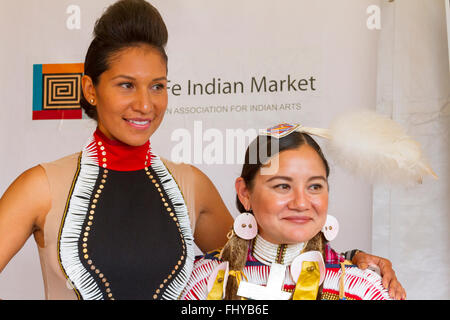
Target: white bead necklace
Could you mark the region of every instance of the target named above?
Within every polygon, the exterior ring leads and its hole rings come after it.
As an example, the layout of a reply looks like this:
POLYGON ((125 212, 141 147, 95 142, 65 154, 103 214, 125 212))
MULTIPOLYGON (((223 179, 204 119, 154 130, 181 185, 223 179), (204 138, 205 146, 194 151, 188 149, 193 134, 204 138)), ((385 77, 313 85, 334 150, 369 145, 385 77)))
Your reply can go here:
POLYGON ((260 235, 257 235, 253 242, 253 256, 260 262, 266 265, 271 265, 272 263, 276 263, 284 265, 290 265, 295 258, 300 254, 304 247, 304 243, 290 244, 289 245, 285 244, 280 245, 271 243, 262 238, 260 235))

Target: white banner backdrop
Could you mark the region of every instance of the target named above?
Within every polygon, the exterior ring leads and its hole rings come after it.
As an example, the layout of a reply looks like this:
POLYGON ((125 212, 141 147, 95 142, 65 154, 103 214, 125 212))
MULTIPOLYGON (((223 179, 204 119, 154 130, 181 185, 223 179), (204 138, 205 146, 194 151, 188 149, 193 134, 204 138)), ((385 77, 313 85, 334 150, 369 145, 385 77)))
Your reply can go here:
MULTIPOLYGON (((241 171, 237 153, 243 154, 248 141, 242 146, 230 146, 234 141, 226 137, 227 129, 265 128, 283 122, 297 122, 314 127, 326 127, 334 116, 351 109, 375 109, 376 85, 379 1, 369 0, 322 1, 294 0, 279 2, 254 0, 240 1, 175 0, 169 1, 156 0, 152 3, 159 9, 167 24, 169 32, 168 44, 170 89, 168 110, 163 124, 151 140, 154 152, 168 158, 177 153, 182 137, 178 135, 184 128, 200 144, 192 142, 191 162, 207 174, 218 189, 231 213, 236 215, 234 181, 241 171), (223 139, 223 156, 210 157, 209 144, 223 139)), ((33 64, 66 63, 83 63, 95 21, 112 0, 44 0, 38 1, 19 0, 0 4, 1 43, 7 43, 7 50, 2 50, 0 62, 3 71, 1 76, 0 139, 2 154, 0 158, 0 195, 22 171, 39 163, 50 161, 80 150, 96 126, 92 120, 32 120, 33 64)), ((371 252, 372 187, 358 178, 349 175, 331 162, 329 213, 337 216, 341 224, 340 233, 333 246, 340 251, 357 248, 371 252)), ((44 297, 42 279, 36 246, 31 238, 0 275, 0 297, 4 299, 40 299, 44 297)))
POLYGON ((439 179, 425 178, 422 184, 409 188, 389 188, 378 186, 374 188, 373 234, 372 247, 374 254, 389 257, 394 265, 398 276, 407 292, 409 299, 450 299, 450 243, 449 239, 450 209, 449 193, 450 189, 450 92, 449 56, 446 30, 445 7, 447 0, 424 1, 420 0, 396 0, 395 2, 382 4, 383 25, 380 36, 379 48, 377 112, 387 115, 400 123, 407 129, 408 133, 419 141, 439 179))
POLYGON ((445 2, 446 19, 447 33, 448 55, 449 57, 449 67, 450 65, 450 0, 444 0, 445 2))

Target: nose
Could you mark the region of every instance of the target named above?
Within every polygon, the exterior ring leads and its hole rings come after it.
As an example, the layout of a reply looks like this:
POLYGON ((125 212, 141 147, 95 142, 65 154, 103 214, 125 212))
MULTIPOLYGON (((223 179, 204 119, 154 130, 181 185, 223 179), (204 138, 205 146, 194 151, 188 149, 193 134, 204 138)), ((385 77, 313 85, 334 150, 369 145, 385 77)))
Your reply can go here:
POLYGON ((302 211, 307 210, 311 208, 311 202, 309 196, 306 191, 302 188, 297 188, 299 189, 294 190, 293 196, 291 200, 288 205, 289 209, 302 211))
POLYGON ((153 109, 153 103, 151 94, 142 90, 143 91, 138 93, 137 98, 134 102, 132 107, 134 111, 135 111, 139 112, 143 114, 151 112, 153 109))

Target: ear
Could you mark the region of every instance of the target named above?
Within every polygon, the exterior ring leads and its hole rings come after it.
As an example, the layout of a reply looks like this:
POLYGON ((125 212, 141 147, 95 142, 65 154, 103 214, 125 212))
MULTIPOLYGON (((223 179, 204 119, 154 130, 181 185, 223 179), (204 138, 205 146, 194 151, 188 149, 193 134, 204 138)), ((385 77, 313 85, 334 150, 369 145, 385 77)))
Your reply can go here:
POLYGON ((238 177, 235 182, 235 187, 237 195, 240 201, 246 210, 246 211, 250 211, 251 209, 250 194, 250 192, 243 178, 242 177, 238 177))
POLYGON ((95 105, 97 100, 95 87, 93 82, 90 76, 84 75, 81 80, 82 88, 85 99, 92 105, 95 105))

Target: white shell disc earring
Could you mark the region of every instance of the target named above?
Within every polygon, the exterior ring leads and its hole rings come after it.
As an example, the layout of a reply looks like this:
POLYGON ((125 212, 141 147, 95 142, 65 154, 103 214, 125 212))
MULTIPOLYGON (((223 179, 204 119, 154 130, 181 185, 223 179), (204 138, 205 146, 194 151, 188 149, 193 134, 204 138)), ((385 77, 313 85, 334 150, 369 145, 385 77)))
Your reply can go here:
POLYGON ((338 221, 335 217, 331 215, 327 215, 327 218, 325 224, 321 230, 328 241, 331 241, 335 239, 338 233, 339 229, 339 225, 338 221))
POLYGON ((234 221, 233 228, 234 231, 237 236, 241 238, 246 240, 250 240, 256 237, 258 229, 256 220, 253 214, 246 212, 244 212, 237 216, 234 221))

